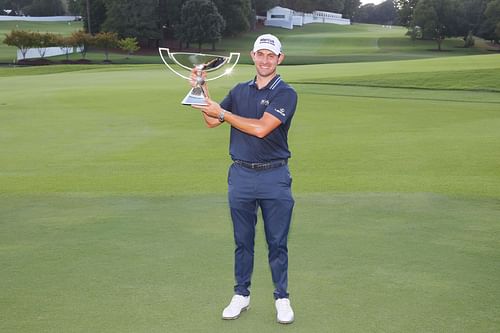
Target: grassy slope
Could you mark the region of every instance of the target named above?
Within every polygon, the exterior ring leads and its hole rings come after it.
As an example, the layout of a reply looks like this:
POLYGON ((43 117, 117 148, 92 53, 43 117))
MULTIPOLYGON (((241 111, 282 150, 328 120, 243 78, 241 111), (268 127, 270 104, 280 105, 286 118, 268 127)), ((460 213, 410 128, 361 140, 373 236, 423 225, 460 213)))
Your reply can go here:
MULTIPOLYGON (((263 33, 272 33, 277 35, 283 42, 288 64, 341 63, 416 59, 480 54, 485 52, 483 48, 464 49, 462 40, 458 38, 446 40, 443 45, 445 52, 435 52, 436 46, 433 41, 423 41, 413 42, 404 35, 406 30, 398 26, 390 29, 374 25, 359 24, 351 26, 341 26, 325 24, 312 24, 291 30, 267 27, 257 31, 233 38, 226 38, 218 44, 216 53, 241 52, 241 63, 250 64, 249 51, 256 36, 263 33)), ((19 28, 55 32, 66 34, 81 27, 81 23, 74 23, 70 26, 65 23, 47 23, 43 25, 32 24, 27 25, 20 23, 19 28)), ((161 63, 160 58, 155 54, 149 56, 141 55, 134 55, 130 59, 126 59, 124 54, 111 54, 110 59, 115 63, 131 64, 138 63, 161 63)), ((15 48, 0 44, 0 61, 11 62, 15 55, 15 48)), ((104 57, 102 52, 92 51, 88 53, 87 58, 98 63, 103 61, 104 57)), ((16 23, 0 23, 0 33, 10 31, 16 23)), ((72 55, 70 59, 79 59, 80 55, 72 55)), ((63 60, 63 56, 52 58, 56 60, 63 60)), ((203 52, 212 52, 206 48, 203 52)))
MULTIPOLYGON (((0 327, 4 332, 69 331, 219 331, 275 331, 270 285, 261 225, 259 229, 252 310, 236 322, 221 322, 220 309, 231 295, 232 240, 224 193, 227 158, 227 129, 206 130, 196 112, 176 104, 187 89, 161 66, 108 69, 104 67, 80 72, 2 77, 0 182, 0 249, 3 320, 0 327)), ((372 331, 443 331, 492 332, 499 328, 498 253, 498 200, 500 189, 497 148, 500 143, 499 93, 425 90, 296 84, 301 100, 290 138, 294 156, 291 161, 297 204, 291 236, 290 285, 298 321, 287 330, 321 332, 326 327, 345 332, 372 331)), ((212 92, 218 99, 234 82, 250 77, 253 68, 240 65, 234 77, 214 82, 212 92)), ((296 66, 281 68, 285 78, 311 80, 322 70, 296 66)), ((331 65, 332 73, 362 73, 357 65, 331 65)), ((407 70, 414 70, 420 62, 409 62, 407 70)), ((391 65, 385 71, 396 71, 391 65)))
MULTIPOLYGON (((178 104, 188 88, 162 66, 106 67, 67 67, 0 69, 0 246, 1 332, 71 331, 76 332, 194 332, 275 332, 279 330, 298 332, 496 332, 500 327, 499 233, 500 161, 497 151, 500 144, 500 93, 482 88, 491 86, 491 75, 477 82, 480 89, 465 82, 457 85, 455 78, 466 73, 498 71, 498 55, 407 61, 282 67, 280 71, 299 91, 299 108, 290 133, 296 207, 290 239, 290 287, 297 320, 291 327, 279 327, 275 322, 262 226, 259 221, 251 310, 236 321, 226 322, 219 319, 221 309, 231 295, 233 246, 225 196, 228 129, 207 130, 196 112, 178 104), (407 75, 425 78, 439 71, 432 84, 445 90, 399 88, 407 75), (376 78, 378 87, 367 87, 376 78)), ((240 65, 232 77, 212 82, 212 95, 218 100, 236 82, 250 78, 253 68, 240 65)))

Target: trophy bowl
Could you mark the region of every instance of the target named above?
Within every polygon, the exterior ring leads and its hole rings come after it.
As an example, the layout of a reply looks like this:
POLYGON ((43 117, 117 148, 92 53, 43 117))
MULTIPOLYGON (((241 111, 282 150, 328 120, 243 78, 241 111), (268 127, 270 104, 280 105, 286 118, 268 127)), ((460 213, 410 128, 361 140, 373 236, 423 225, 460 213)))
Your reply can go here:
POLYGON ((206 97, 202 87, 205 81, 209 81, 214 80, 229 74, 237 63, 241 54, 232 52, 227 56, 199 53, 177 52, 172 52, 167 48, 159 48, 159 54, 164 63, 173 73, 186 80, 191 80, 191 72, 193 68, 197 68, 197 78, 195 86, 191 89, 181 103, 185 105, 206 105, 205 99, 206 97), (202 79, 202 71, 207 71, 207 79, 202 79), (209 74, 214 72, 213 76, 209 74))

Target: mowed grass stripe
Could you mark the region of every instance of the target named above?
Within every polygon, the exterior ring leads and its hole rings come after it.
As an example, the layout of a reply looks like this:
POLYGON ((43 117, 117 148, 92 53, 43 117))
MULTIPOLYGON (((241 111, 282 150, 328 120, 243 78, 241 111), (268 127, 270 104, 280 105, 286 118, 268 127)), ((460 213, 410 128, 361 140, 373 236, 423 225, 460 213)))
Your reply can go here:
POLYGON ((399 88, 427 89, 430 90, 459 90, 482 91, 500 92, 500 68, 493 69, 445 71, 396 74, 384 74, 361 76, 314 80, 310 81, 295 81, 290 83, 338 85, 346 85, 376 87, 399 88))
MULTIPOLYGON (((279 72, 285 74, 287 81, 294 81, 321 82, 334 78, 375 75, 380 74, 396 74, 436 72, 473 71, 477 70, 496 69, 500 68, 500 55, 476 55, 472 56, 459 56, 447 58, 441 58, 376 62, 372 63, 345 63, 313 65, 308 65, 304 67, 290 66, 287 60, 279 68, 279 72)), ((165 65, 115 65, 111 66, 89 65, 59 65, 38 67, 0 68, 0 77, 60 73, 68 71, 90 70, 95 71, 129 71, 133 68, 139 69, 156 69, 168 72, 165 65)), ((239 72, 246 73, 247 65, 239 64, 231 75, 237 78, 239 72)))
MULTIPOLYGON (((275 332, 280 329, 275 322, 270 275, 267 264, 263 227, 260 220, 257 227, 255 268, 252 287, 252 308, 237 321, 225 322, 220 319, 220 312, 231 295, 233 242, 225 195, 99 195, 76 193, 13 197, 3 197, 0 212, 0 246, 2 301, 5 305, 0 328, 6 332, 72 331, 129 332, 191 332, 196 331, 219 332, 275 332)), ((498 203, 496 199, 454 198, 428 193, 317 193, 296 195, 297 202, 290 237, 290 290, 297 320, 287 331, 298 332, 323 332, 332 330, 346 332, 372 331, 437 332, 445 331, 492 332, 500 326, 497 314, 500 308, 498 298, 499 268, 496 264, 498 256, 498 203)))
MULTIPOLYGON (((4 121, 0 125, 2 138, 2 191, 17 193, 69 192, 77 191, 92 192, 163 192, 166 188, 173 193, 208 193, 224 191, 226 174, 215 171, 225 170, 229 162, 227 151, 227 130, 206 130, 198 113, 177 103, 186 92, 186 84, 162 67, 133 68, 107 72, 102 70, 35 76, 1 78, 8 83, 0 110, 4 121)), ((495 196, 500 194, 499 179, 497 175, 498 155, 487 153, 495 150, 499 143, 498 93, 449 91, 436 91, 321 85, 296 85, 299 95, 299 108, 289 137, 293 153, 291 164, 296 176, 295 189, 300 192, 370 191, 425 192, 495 196)), ((233 76, 212 82, 211 93, 219 101, 234 83, 253 77, 253 66, 239 66, 233 76)), ((280 68, 285 78, 316 76, 309 66, 280 68)))

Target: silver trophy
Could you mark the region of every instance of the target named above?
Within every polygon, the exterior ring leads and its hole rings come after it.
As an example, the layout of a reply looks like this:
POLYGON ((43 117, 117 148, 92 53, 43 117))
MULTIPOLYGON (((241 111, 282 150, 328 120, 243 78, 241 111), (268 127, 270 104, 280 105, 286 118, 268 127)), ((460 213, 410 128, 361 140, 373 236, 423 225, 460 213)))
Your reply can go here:
POLYGON ((239 60, 240 53, 232 53, 228 56, 224 56, 198 53, 172 52, 167 48, 159 48, 159 53, 164 63, 173 73, 187 80, 191 80, 190 74, 193 68, 197 68, 197 79, 195 85, 181 102, 185 105, 206 105, 205 98, 205 94, 202 88, 203 82, 214 80, 230 73, 239 60), (220 71, 224 68, 222 73, 214 77, 203 79, 202 75, 202 71, 206 71, 207 75, 211 72, 220 71), (180 74, 180 71, 187 71, 187 75, 180 74), (164 57, 164 52, 168 56, 164 57))

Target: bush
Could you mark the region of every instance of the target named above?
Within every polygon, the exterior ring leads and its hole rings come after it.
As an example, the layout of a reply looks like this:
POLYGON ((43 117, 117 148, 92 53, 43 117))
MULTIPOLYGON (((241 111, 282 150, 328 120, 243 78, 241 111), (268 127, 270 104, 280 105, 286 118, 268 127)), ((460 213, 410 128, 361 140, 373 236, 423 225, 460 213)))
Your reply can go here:
POLYGON ((80 30, 72 33, 71 37, 75 43, 74 46, 79 47, 80 47, 80 53, 82 54, 82 58, 85 59, 89 46, 92 42, 93 37, 91 35, 80 30))
POLYGON ((40 56, 42 59, 45 57, 46 49, 49 47, 53 47, 58 46, 58 36, 52 33, 43 33, 33 32, 34 38, 34 43, 32 46, 37 48, 40 56))
POLYGON ((128 56, 132 55, 132 53, 137 51, 141 48, 138 45, 138 40, 134 37, 127 37, 129 38, 125 38, 118 41, 118 46, 123 50, 127 52, 128 56))
POLYGON ((117 33, 111 32, 101 32, 97 34, 96 34, 93 39, 93 45, 94 45, 99 48, 104 49, 105 55, 105 61, 109 63, 109 49, 118 46, 118 37, 117 33))
POLYGON ((34 47, 36 38, 33 32, 18 30, 14 30, 9 33, 7 33, 3 43, 10 46, 14 46, 18 48, 21 52, 24 60, 27 52, 30 48, 34 47))
POLYGON ((472 31, 470 31, 466 37, 464 39, 464 47, 467 48, 473 47, 475 44, 475 39, 472 33, 472 31))

